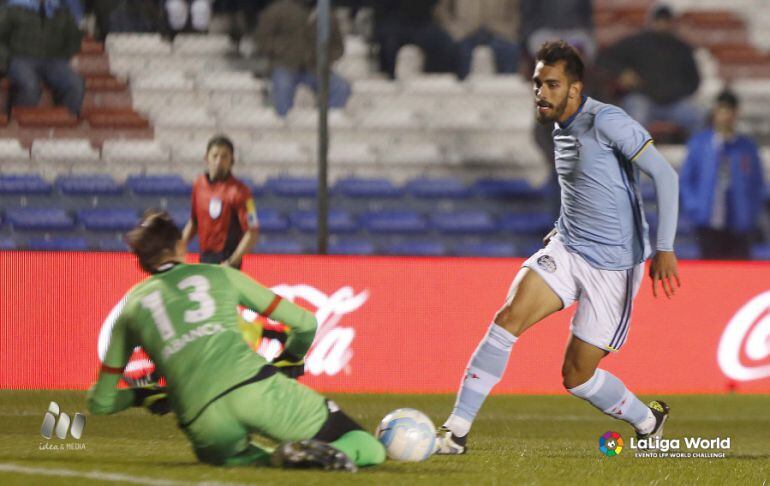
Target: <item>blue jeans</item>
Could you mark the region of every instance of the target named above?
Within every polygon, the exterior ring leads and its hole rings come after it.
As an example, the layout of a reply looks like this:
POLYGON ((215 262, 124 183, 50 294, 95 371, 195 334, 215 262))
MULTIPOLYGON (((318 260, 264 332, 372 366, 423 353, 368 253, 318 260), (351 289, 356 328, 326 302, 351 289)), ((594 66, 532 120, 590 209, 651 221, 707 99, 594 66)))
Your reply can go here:
POLYGON ((493 50, 497 72, 503 74, 511 74, 517 71, 520 54, 519 51, 519 45, 515 42, 506 40, 484 29, 481 29, 461 40, 458 45, 459 49, 458 76, 462 80, 470 73, 473 50, 480 45, 487 45, 493 50))
MULTIPOLYGON (((284 117, 292 108, 296 91, 300 84, 304 84, 311 88, 314 92, 318 93, 318 80, 315 73, 305 70, 295 70, 282 67, 275 67, 272 71, 272 97, 274 108, 279 116, 284 117)), ((343 108, 351 94, 350 84, 342 77, 332 72, 330 76, 329 87, 329 108, 343 108)))
POLYGON ((647 128, 651 122, 662 121, 675 123, 691 134, 700 130, 704 123, 704 114, 700 108, 687 98, 668 104, 658 104, 645 95, 638 93, 631 93, 622 99, 621 106, 629 115, 641 124, 647 128))
POLYGON ((79 114, 85 91, 85 84, 83 79, 71 68, 68 60, 60 59, 41 59, 16 57, 11 60, 8 74, 11 86, 11 106, 38 106, 42 93, 42 82, 48 85, 53 92, 55 104, 65 106, 75 115, 79 114))

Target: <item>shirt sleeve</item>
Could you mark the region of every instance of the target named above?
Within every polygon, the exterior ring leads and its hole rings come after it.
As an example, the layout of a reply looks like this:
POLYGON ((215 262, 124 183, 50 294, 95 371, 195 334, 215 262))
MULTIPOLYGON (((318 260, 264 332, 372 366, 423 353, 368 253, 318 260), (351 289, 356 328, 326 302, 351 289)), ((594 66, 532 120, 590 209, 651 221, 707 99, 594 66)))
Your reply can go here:
POLYGON ((635 162, 640 170, 652 178, 655 187, 657 203, 658 225, 656 251, 673 251, 678 219, 679 187, 678 176, 676 172, 666 160, 651 143, 648 148, 639 155, 635 162))
POLYGON ((615 107, 602 109, 596 116, 595 123, 598 134, 606 144, 630 161, 636 160, 652 143, 652 138, 648 131, 623 111, 615 107))
POLYGON ((317 321, 314 314, 293 303, 282 298, 250 278, 240 271, 230 268, 222 268, 238 295, 239 304, 254 310, 263 316, 282 323, 290 328, 285 348, 287 352, 298 358, 304 357, 312 344, 317 328, 317 321))
POLYGON ((96 384, 88 391, 88 409, 94 414, 110 414, 118 412, 132 406, 134 401, 133 390, 127 389, 118 390, 117 386, 122 377, 123 371, 130 357, 134 347, 130 342, 127 325, 129 319, 125 308, 112 329, 110 341, 96 384))
POLYGON ((242 187, 240 194, 241 196, 239 203, 238 210, 237 208, 239 222, 243 231, 258 229, 259 225, 255 203, 250 190, 246 186, 242 187))

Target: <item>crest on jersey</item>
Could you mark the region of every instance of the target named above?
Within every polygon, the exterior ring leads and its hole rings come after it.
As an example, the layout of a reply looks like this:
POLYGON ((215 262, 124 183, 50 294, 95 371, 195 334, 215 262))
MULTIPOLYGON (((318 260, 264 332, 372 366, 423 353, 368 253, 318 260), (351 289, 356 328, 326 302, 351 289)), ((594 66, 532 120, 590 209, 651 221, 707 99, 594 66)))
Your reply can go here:
POLYGON ((557 268, 556 263, 554 258, 549 255, 541 255, 537 260, 537 264, 544 270, 549 273, 554 273, 557 268))
POLYGON ((211 198, 209 205, 209 214, 212 219, 216 219, 221 215, 222 209, 222 200, 218 198, 211 198))

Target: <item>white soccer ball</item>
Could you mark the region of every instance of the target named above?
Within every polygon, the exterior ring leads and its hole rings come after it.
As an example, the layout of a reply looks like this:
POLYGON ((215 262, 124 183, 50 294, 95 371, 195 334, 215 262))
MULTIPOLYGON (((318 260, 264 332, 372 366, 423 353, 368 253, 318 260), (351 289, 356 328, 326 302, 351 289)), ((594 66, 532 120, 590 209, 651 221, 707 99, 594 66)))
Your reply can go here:
POLYGON ((434 452, 436 438, 434 424, 425 414, 415 409, 407 408, 401 408, 391 412, 384 417, 375 431, 375 435, 384 446, 390 459, 400 461, 418 462, 428 459, 434 452))

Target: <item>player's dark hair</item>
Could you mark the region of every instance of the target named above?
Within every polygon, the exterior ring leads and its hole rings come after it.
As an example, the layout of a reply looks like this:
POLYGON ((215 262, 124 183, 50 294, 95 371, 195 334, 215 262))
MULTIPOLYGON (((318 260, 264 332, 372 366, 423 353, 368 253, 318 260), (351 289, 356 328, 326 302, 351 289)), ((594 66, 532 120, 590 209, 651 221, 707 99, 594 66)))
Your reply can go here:
POLYGON ((157 266, 164 262, 159 260, 164 257, 166 252, 174 252, 177 243, 182 237, 181 232, 174 222, 168 212, 156 209, 148 209, 143 215, 139 224, 126 235, 126 242, 137 257, 141 268, 149 273, 154 272, 157 266))
POLYGON ((233 156, 235 152, 233 143, 231 139, 225 135, 221 134, 213 136, 207 143, 206 153, 208 154, 212 147, 218 146, 222 146, 228 148, 233 156))
POLYGON ((739 100, 737 96, 730 90, 726 89, 719 93, 715 100, 717 105, 727 105, 734 110, 738 108, 739 104, 739 100))
POLYGON ((583 81, 584 65, 580 54, 577 49, 563 40, 554 41, 546 42, 541 46, 536 55, 536 62, 542 61, 545 65, 552 66, 559 62, 563 60, 565 73, 574 81, 583 81))

